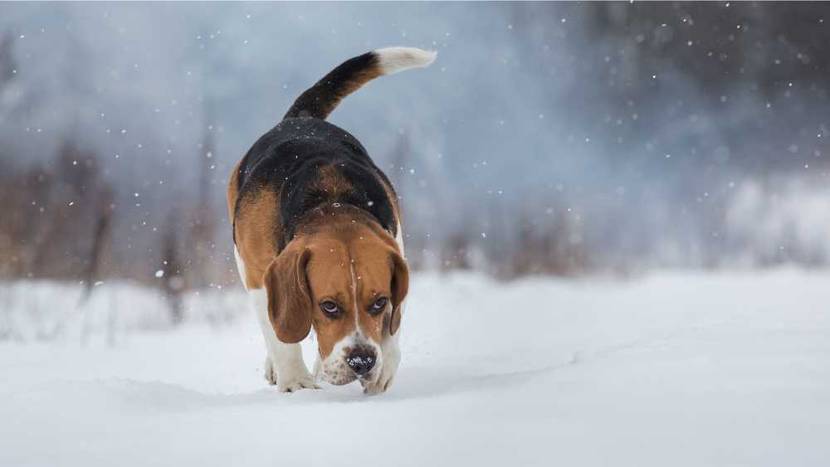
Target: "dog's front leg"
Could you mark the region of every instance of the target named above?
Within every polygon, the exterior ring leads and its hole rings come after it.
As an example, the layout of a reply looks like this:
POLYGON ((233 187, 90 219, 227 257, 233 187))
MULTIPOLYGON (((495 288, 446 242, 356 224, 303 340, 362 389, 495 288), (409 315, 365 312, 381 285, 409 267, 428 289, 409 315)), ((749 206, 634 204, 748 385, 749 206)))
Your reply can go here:
POLYGON ((268 317, 267 295, 264 289, 255 289, 249 291, 252 306, 257 316, 266 345, 267 355, 265 365, 265 378, 272 384, 276 384, 280 392, 291 392, 306 388, 319 388, 304 363, 300 343, 288 344, 279 341, 268 317))
POLYGON ((361 381, 365 394, 378 394, 386 391, 392 384, 400 362, 400 356, 399 341, 400 330, 394 335, 389 335, 388 330, 384 330, 384 336, 381 343, 382 361, 382 365, 380 373, 376 379, 372 381, 366 382, 361 381))

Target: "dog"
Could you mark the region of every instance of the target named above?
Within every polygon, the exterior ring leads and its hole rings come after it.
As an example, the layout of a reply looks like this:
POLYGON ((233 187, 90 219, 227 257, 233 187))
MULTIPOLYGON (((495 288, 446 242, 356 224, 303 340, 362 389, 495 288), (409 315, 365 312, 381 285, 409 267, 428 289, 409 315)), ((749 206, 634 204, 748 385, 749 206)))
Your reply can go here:
POLYGON ((230 174, 227 195, 237 268, 261 327, 266 346, 265 378, 281 392, 291 392, 306 388, 317 388, 320 380, 339 386, 358 380, 368 395, 386 391, 393 382, 400 360, 398 339, 404 301, 409 288, 409 270, 405 260, 400 210, 394 188, 384 173, 375 165, 360 142, 346 131, 325 120, 342 99, 373 79, 404 70, 429 66, 435 59, 436 53, 415 48, 393 47, 374 50, 340 64, 297 98, 280 123, 259 138, 230 174), (314 329, 319 354, 311 375, 302 358, 300 343, 314 329))

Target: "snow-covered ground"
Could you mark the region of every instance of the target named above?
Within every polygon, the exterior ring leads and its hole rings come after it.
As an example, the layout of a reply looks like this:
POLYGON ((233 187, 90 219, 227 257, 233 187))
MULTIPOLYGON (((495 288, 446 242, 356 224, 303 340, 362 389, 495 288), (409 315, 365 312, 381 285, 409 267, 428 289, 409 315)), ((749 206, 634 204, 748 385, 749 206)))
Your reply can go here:
MULTIPOLYGON (((175 331, 114 321, 121 332, 96 334, 81 343, 71 325, 54 340, 10 338, 0 344, 0 466, 54 465, 101 466, 192 465, 205 466, 380 465, 403 466, 451 465, 674 466, 827 466, 830 458, 830 273, 785 271, 719 274, 664 273, 629 281, 528 279, 506 284, 470 274, 415 276, 403 328, 403 362, 394 387, 385 396, 365 397, 357 385, 280 395, 262 379, 263 348, 254 319, 243 312, 235 319, 190 320, 175 331)), ((112 295, 95 306, 139 307, 160 305, 137 292, 112 295)), ((57 293, 53 307, 75 306, 57 293)), ((227 301, 243 303, 239 293, 227 293, 227 301)), ((306 348, 309 363, 314 349, 306 348)))

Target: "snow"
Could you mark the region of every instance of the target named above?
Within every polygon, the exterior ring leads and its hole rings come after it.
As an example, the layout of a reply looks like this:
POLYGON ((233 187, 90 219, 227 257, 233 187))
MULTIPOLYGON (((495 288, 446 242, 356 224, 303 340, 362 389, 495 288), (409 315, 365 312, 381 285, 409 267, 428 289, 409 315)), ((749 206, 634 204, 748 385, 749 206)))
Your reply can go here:
POLYGON ((735 194, 726 205, 726 228, 734 237, 743 240, 757 260, 768 256, 784 249, 790 258, 800 256, 817 261, 830 257, 830 245, 827 240, 830 229, 830 189, 827 185, 826 177, 813 177, 809 179, 805 177, 799 180, 781 180, 773 178, 765 183, 755 180, 747 180, 738 187, 735 194))
MULTIPOLYGON (((96 334, 82 346, 69 330, 52 342, 10 339, 0 345, 0 466, 288 465, 560 465, 575 466, 826 465, 830 455, 830 273, 780 270, 769 272, 696 273, 666 272, 626 281, 611 279, 558 280, 539 278, 503 283, 473 274, 416 274, 402 330, 403 362, 395 384, 388 394, 366 398, 355 385, 280 395, 262 379, 263 348, 254 317, 241 311, 228 323, 194 319, 195 308, 184 325, 173 330, 124 324, 114 346, 96 334)), ((122 288, 120 303, 154 305, 139 288, 122 288)), ((30 288, 56 309, 65 305, 68 293, 47 295, 42 284, 30 288)), ((89 305, 105 315, 108 301, 93 299, 89 305)), ((228 299, 244 307, 240 292, 228 292, 228 299)), ((96 293, 116 286, 108 283, 96 288, 96 293)), ((307 346, 305 355, 310 363, 314 348, 307 346)))

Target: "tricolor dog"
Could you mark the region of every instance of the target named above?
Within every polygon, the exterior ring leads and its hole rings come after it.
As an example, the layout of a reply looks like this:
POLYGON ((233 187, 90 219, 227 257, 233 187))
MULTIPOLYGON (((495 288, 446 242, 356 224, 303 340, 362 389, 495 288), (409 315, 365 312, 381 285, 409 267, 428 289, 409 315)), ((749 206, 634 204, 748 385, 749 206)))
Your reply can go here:
POLYGON ((299 96, 279 124, 259 138, 233 170, 228 185, 228 203, 239 273, 259 320, 266 346, 265 378, 283 392, 316 387, 318 379, 339 385, 359 380, 367 394, 384 392, 392 383, 399 363, 398 332, 409 279, 403 248, 399 207, 395 192, 387 177, 373 162, 360 142, 346 131, 324 120, 342 99, 376 77, 431 64, 436 53, 413 48, 394 47, 372 51, 344 62, 299 96), (317 337, 318 357, 312 377, 303 360, 299 344, 313 329, 317 337))

